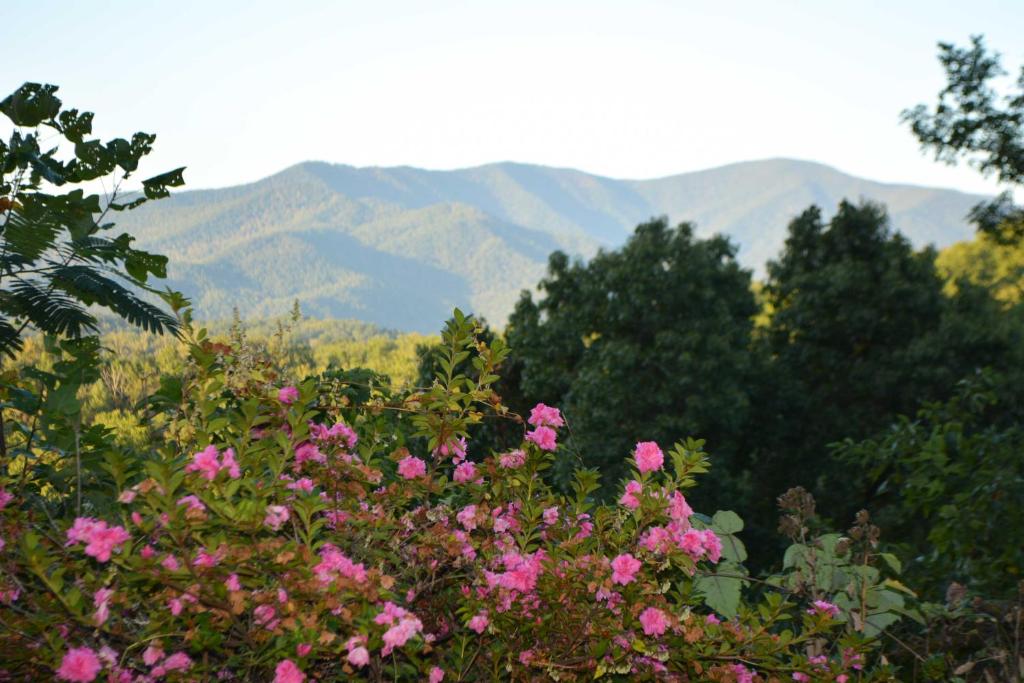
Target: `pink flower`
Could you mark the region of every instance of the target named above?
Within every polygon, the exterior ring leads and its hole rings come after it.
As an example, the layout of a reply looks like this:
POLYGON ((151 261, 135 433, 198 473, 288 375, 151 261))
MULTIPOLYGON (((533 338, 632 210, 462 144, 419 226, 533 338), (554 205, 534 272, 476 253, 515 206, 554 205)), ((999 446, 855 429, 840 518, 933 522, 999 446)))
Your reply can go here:
POLYGON ((148 666, 152 666, 164 658, 164 650, 156 645, 150 645, 143 653, 143 662, 148 666))
POLYGON ((704 544, 703 537, 700 531, 693 529, 688 529, 679 540, 678 546, 695 560, 699 559, 704 554, 704 544))
POLYGON ((194 495, 188 495, 179 499, 176 504, 179 506, 187 505, 189 512, 202 512, 206 510, 206 507, 198 497, 194 495))
POLYGON ((293 386, 287 386, 280 389, 278 393, 278 400, 285 405, 289 405, 299 399, 299 392, 297 388, 293 386))
POLYGON ((422 624, 419 619, 408 613, 395 625, 390 628, 383 634, 382 639, 384 643, 381 653, 386 657, 396 647, 403 647, 407 641, 422 630, 422 624))
POLYGON ((221 464, 221 469, 227 469, 231 479, 238 479, 240 476, 240 469, 235 459, 235 453, 232 448, 228 448, 223 454, 221 464))
POLYGON ((82 683, 88 683, 96 679, 102 665, 96 653, 89 647, 71 648, 64 656, 60 667, 57 671, 57 678, 61 680, 82 683))
POLYGON ((489 619, 486 611, 482 611, 470 619, 468 623, 468 628, 481 635, 486 629, 489 623, 489 619))
POLYGON ((737 683, 754 683, 754 673, 742 664, 732 664, 730 667, 736 676, 737 683))
POLYGON ((640 442, 636 444, 635 457, 637 468, 641 473, 656 471, 662 469, 664 460, 663 454, 661 450, 655 442, 640 442))
POLYGON ((356 564, 333 545, 326 542, 319 551, 321 560, 313 569, 322 585, 327 585, 333 582, 340 576, 350 579, 360 584, 367 580, 367 574, 363 563, 356 564))
POLYGON ((642 492, 642 485, 637 480, 632 480, 626 484, 624 493, 618 502, 629 509, 636 509, 640 504, 639 500, 635 496, 642 492))
POLYGON ((436 666, 431 669, 428 679, 429 683, 441 683, 445 676, 445 672, 439 667, 436 666))
POLYGON ((543 511, 542 516, 543 520, 546 524, 550 526, 556 524, 558 519, 559 514, 558 507, 554 505, 554 507, 547 508, 543 511))
POLYGON ((362 667, 367 665, 369 661, 369 653, 366 647, 362 646, 357 646, 349 651, 347 657, 347 661, 354 666, 358 667, 362 667))
POLYGON ((693 514, 693 510, 688 504, 684 496, 678 491, 674 491, 669 501, 668 513, 671 519, 678 522, 684 522, 689 523, 689 519, 693 514))
POLYGON ((101 562, 108 562, 114 549, 128 541, 131 537, 123 527, 108 527, 106 522, 93 519, 78 517, 71 528, 66 532, 68 540, 67 545, 71 545, 81 542, 86 542, 85 553, 101 562))
POLYGON ((549 407, 542 403, 539 403, 531 409, 531 414, 528 423, 534 426, 542 426, 558 428, 564 426, 564 421, 558 409, 553 407, 549 407))
POLYGON ((525 439, 534 443, 542 450, 553 451, 557 448, 556 440, 557 434, 553 429, 545 426, 539 426, 526 434, 525 439))
POLYGON ((8 492, 0 486, 0 510, 4 509, 14 498, 14 495, 8 492))
POLYGON ((273 606, 264 604, 256 607, 253 611, 253 616, 256 624, 272 631, 280 621, 276 617, 276 611, 273 606))
POLYGON ((613 570, 612 579, 613 583, 624 585, 628 584, 634 581, 642 563, 629 553, 625 554, 621 554, 612 560, 611 565, 613 570))
POLYGON ((468 531, 472 531, 477 527, 475 519, 477 509, 475 505, 468 505, 459 512, 456 516, 457 521, 468 531))
POLYGON ((115 592, 112 589, 102 588, 94 592, 94 605, 96 609, 94 619, 97 626, 103 625, 109 617, 109 601, 115 592))
POLYGON ((193 462, 186 466, 185 472, 200 472, 203 477, 211 481, 215 478, 220 469, 217 448, 213 445, 209 445, 204 450, 194 454, 193 458, 193 462))
POLYGON ((162 667, 166 672, 175 671, 186 671, 191 667, 192 661, 186 653, 182 652, 178 652, 171 655, 163 662, 162 667))
POLYGON ((426 463, 420 459, 410 455, 402 459, 398 464, 398 472, 404 479, 414 479, 425 475, 426 471, 426 463))
POLYGON ((458 483, 465 483, 473 480, 477 477, 475 466, 473 462, 466 461, 457 466, 454 472, 454 481, 458 483))
POLYGON ((792 676, 793 680, 803 683, 809 682, 811 679, 809 675, 801 672, 793 672, 792 676))
POLYGON ((279 505, 269 505, 266 510, 266 515, 263 523, 275 531, 279 530, 281 526, 287 522, 290 517, 289 511, 287 507, 279 505))
POLYGON ((291 659, 285 659, 278 663, 275 669, 275 674, 274 683, 304 683, 306 676, 291 659))
POLYGON ((826 614, 835 619, 840 616, 840 609, 834 604, 824 600, 815 600, 812 604, 811 608, 807 610, 807 613, 812 615, 819 614, 826 614))
POLYGON ((238 575, 233 572, 224 583, 225 587, 230 591, 241 591, 241 586, 238 575))
POLYGON ((713 563, 717 563, 721 557, 722 545, 720 538, 711 529, 706 529, 700 532, 701 536, 701 541, 703 550, 706 555, 708 560, 713 563))
MULTIPOLYGON (((122 491, 118 498, 118 502, 128 504, 134 501, 137 493, 131 489, 122 491)), ((2 509, 1 505, 0 509, 2 509)))
POLYGON ((304 657, 310 653, 312 649, 312 645, 308 643, 299 643, 296 647, 297 656, 304 657))
POLYGON ((515 469, 521 467, 526 462, 526 454, 521 450, 517 450, 499 456, 499 463, 502 468, 511 469, 515 469))
POLYGON ((707 615, 705 619, 705 623, 716 625, 721 623, 721 621, 716 615, 712 613, 707 615))
POLYGON ((642 624, 644 633, 651 636, 660 636, 664 634, 668 626, 668 620, 664 612, 654 607, 648 607, 639 615, 639 620, 642 624))

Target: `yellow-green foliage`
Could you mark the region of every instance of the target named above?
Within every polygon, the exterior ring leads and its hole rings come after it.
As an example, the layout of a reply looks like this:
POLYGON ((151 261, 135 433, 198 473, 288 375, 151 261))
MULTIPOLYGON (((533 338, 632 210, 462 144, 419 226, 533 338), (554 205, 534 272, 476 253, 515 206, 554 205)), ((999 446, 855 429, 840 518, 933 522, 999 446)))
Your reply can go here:
POLYGON ((1007 304, 1019 303, 1024 293, 1024 245, 1004 245, 984 234, 979 234, 975 239, 956 243, 940 252, 936 260, 937 269, 947 280, 947 292, 956 293, 956 280, 963 279, 989 289, 995 298, 1007 304))

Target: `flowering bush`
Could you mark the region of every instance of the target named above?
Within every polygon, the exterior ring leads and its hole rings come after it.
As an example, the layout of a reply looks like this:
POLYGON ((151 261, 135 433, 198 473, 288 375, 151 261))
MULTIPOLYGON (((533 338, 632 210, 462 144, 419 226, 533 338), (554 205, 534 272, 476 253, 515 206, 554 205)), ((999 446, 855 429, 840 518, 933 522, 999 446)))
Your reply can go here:
MULTIPOLYGON (((474 320, 458 312, 443 334, 442 369, 433 387, 395 397, 365 374, 359 382, 338 372, 283 387, 268 365, 252 364, 244 377, 232 373, 234 348, 212 343, 184 321, 192 363, 186 378, 165 382, 149 406, 170 415, 165 441, 143 455, 97 446, 104 498, 54 489, 32 459, 46 454, 46 441, 23 443, 0 476, 0 601, 0 678, 78 681, 273 680, 279 683, 357 678, 437 681, 615 677, 726 681, 886 680, 886 670, 869 668, 871 641, 844 622, 835 604, 769 592, 756 604, 741 600, 746 552, 736 534, 743 524, 732 511, 706 517, 691 510, 684 493, 709 466, 700 442, 691 440, 666 450, 653 442, 639 442, 628 458, 632 471, 618 504, 595 505, 596 472, 577 471, 570 495, 557 494, 544 479, 556 459, 564 422, 557 408, 538 404, 524 421, 521 447, 473 462, 465 455, 469 427, 485 419, 513 419, 491 388, 507 350, 499 340, 488 346, 476 341, 474 320), (473 377, 452 370, 468 358, 473 377)), ((56 470, 76 467, 68 458, 56 470)))

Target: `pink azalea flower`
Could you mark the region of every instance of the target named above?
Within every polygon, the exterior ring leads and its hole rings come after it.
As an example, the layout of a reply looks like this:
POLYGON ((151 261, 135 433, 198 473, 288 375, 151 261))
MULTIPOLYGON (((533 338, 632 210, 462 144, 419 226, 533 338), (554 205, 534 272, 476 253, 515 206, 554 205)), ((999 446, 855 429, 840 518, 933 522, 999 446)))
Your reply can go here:
POLYGON ((362 646, 357 646, 349 651, 347 657, 347 661, 354 666, 361 668, 369 663, 369 653, 366 647, 362 646))
POLYGON ((88 683, 95 680, 102 667, 100 660, 96 653, 89 646, 69 649, 62 659, 61 665, 57 671, 57 678, 61 680, 79 683, 88 683))
POLYGON ((473 480, 477 476, 474 462, 467 461, 458 465, 455 470, 453 480, 458 483, 465 483, 473 480))
POLYGON ((240 469, 238 464, 235 459, 235 451, 231 448, 227 448, 223 455, 221 462, 221 469, 227 469, 231 479, 238 479, 240 476, 240 469))
POLYGON ((241 586, 238 575, 233 572, 224 583, 225 587, 230 591, 241 591, 241 586))
POLYGON ((819 614, 826 614, 835 619, 840 616, 840 609, 833 603, 823 600, 815 600, 812 604, 811 608, 807 610, 807 613, 812 615, 819 614))
POLYGON ((456 516, 457 521, 468 531, 472 531, 477 527, 475 519, 477 509, 475 505, 468 505, 459 512, 456 516))
POLYGON ((642 563, 629 553, 625 554, 621 554, 612 560, 611 565, 613 570, 612 579, 613 583, 624 585, 628 584, 634 581, 642 563))
POLYGON ((266 510, 266 515, 263 523, 275 531, 279 530, 290 518, 290 514, 287 507, 279 505, 269 505, 266 510))
POLYGON ((431 670, 428 679, 429 683, 441 683, 445 677, 445 673, 440 667, 434 666, 431 670))
POLYGON ((185 469, 186 472, 200 472, 201 476, 211 481, 215 478, 221 467, 218 458, 218 452, 216 447, 211 444, 202 451, 194 454, 193 460, 185 469))
POLYGON ((296 647, 297 656, 304 657, 310 653, 312 649, 312 645, 308 643, 299 643, 296 647))
POLYGON ((0 510, 4 509, 14 498, 14 495, 6 491, 4 488, 0 487, 0 510))
POLYGON ((539 403, 531 409, 531 414, 528 423, 534 426, 542 426, 558 428, 564 426, 564 421, 560 413, 559 409, 547 406, 543 403, 539 403))
POLYGON ((152 666, 164 658, 164 650, 156 645, 150 645, 143 653, 143 662, 148 666, 152 666))
POLYGON ((709 529, 706 529, 700 532, 701 536, 701 541, 703 550, 706 555, 708 560, 713 563, 717 563, 721 557, 722 547, 722 542, 715 532, 709 529))
POLYGON ((206 507, 198 497, 194 495, 188 495, 179 499, 176 503, 179 506, 187 506, 189 511, 202 512, 206 510, 206 507))
POLYGON ((681 537, 678 544, 680 548, 694 559, 698 559, 704 554, 704 544, 703 537, 700 531, 693 529, 689 529, 681 537))
POLYGON ((539 426, 526 434, 525 439, 534 443, 542 450, 550 451, 554 451, 557 446, 556 441, 557 435, 555 431, 549 427, 543 426, 539 426))
POLYGON ((689 519, 693 514, 693 510, 688 504, 683 494, 678 491, 674 491, 669 501, 668 513, 671 519, 678 522, 684 522, 689 523, 689 519))
POLYGON ((640 442, 636 444, 635 457, 637 468, 641 473, 656 471, 662 469, 664 460, 663 454, 661 450, 655 442, 640 442))
POLYGON ((274 683, 302 683, 307 679, 305 675, 291 659, 285 659, 278 663, 275 669, 275 674, 274 683))
POLYGON ((639 499, 635 496, 642 492, 642 484, 634 479, 626 484, 624 493, 618 502, 629 509, 636 509, 640 504, 639 499))
POLYGON ((81 542, 86 542, 85 553, 101 562, 108 562, 114 549, 128 541, 131 537, 123 527, 108 527, 107 522, 81 517, 76 519, 71 529, 67 530, 68 546, 81 542))
POLYGON ((165 659, 162 665, 163 669, 167 672, 174 671, 186 671, 191 667, 192 661, 186 653, 182 652, 178 652, 171 655, 165 659))
POLYGON ((489 619, 485 610, 478 613, 478 614, 471 618, 468 624, 468 628, 481 635, 486 629, 489 623, 489 619))
POLYGON ((668 620, 664 612, 659 609, 652 607, 648 607, 639 615, 639 620, 642 625, 644 633, 651 636, 660 636, 664 634, 668 626, 668 620))
POLYGON ((290 405, 299 399, 299 392, 297 388, 293 386, 287 386, 282 388, 278 392, 278 400, 285 405, 290 405))
POLYGON ((398 472, 404 479, 414 479, 426 475, 426 463, 422 460, 413 456, 407 456, 398 462, 398 472))
POLYGON ((102 588, 94 592, 94 606, 96 610, 94 615, 94 619, 97 626, 102 626, 109 617, 109 601, 115 592, 112 589, 102 588))
POLYGON ((554 505, 554 507, 547 508, 543 511, 542 516, 543 520, 546 524, 550 526, 556 524, 558 519, 559 514, 558 507, 554 505))
MULTIPOLYGON (((122 491, 118 498, 118 502, 128 504, 134 501, 137 494, 136 491, 128 490, 122 491)), ((2 509, 1 505, 0 509, 2 509)))

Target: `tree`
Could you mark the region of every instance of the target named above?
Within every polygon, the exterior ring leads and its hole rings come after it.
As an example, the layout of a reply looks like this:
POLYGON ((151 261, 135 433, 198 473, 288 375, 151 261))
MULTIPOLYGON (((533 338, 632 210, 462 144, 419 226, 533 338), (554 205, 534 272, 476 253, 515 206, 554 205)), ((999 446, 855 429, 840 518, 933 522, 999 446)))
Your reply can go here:
MULTIPOLYGON (((569 449, 580 454, 585 465, 599 467, 609 480, 622 475, 622 459, 640 440, 670 441, 689 435, 706 438, 712 451, 721 455, 715 466, 717 488, 722 487, 728 463, 735 453, 749 405, 745 384, 751 363, 748 347, 756 307, 750 287, 750 274, 735 262, 735 247, 722 237, 696 239, 693 226, 685 223, 671 229, 664 218, 640 225, 622 249, 600 253, 588 263, 572 262, 560 251, 550 256, 548 276, 538 285, 544 296, 537 302, 525 291, 509 321, 507 335, 513 354, 511 375, 518 383, 513 393, 563 408, 570 432, 569 449)), ((559 474, 564 478, 574 462, 561 457, 559 474)))
MULTIPOLYGON (((933 151, 937 160, 953 165, 964 159, 986 176, 994 176, 1001 182, 1013 185, 1024 185, 1024 66, 1014 85, 1016 90, 1000 95, 993 82, 1005 75, 999 54, 988 51, 981 36, 973 36, 969 47, 962 48, 949 43, 939 43, 939 60, 946 72, 947 85, 939 94, 937 103, 931 112, 923 103, 904 111, 901 118, 908 123, 924 149, 933 151)), ((1018 241, 1024 234, 1024 208, 1015 206, 1010 195, 1006 192, 992 201, 980 204, 970 215, 980 230, 1008 241, 1018 241)))
POLYGON ((130 247, 134 237, 127 234, 108 236, 113 224, 104 222, 109 212, 133 209, 148 200, 168 196, 168 188, 183 185, 182 168, 142 181, 142 194, 125 203, 118 201, 121 184, 135 173, 141 159, 151 151, 155 136, 138 132, 129 140, 118 138, 105 142, 90 138, 93 113, 63 108, 55 86, 27 83, 0 103, 0 110, 15 126, 7 142, 0 141, 0 314, 0 353, 12 357, 23 345, 23 334, 29 327, 48 334, 76 338, 97 331, 97 319, 90 306, 104 307, 131 323, 153 332, 177 329, 175 318, 141 296, 141 292, 156 293, 148 283, 148 277, 165 278, 167 258, 130 247), (83 185, 107 178, 112 192, 101 201, 99 194, 87 194, 83 185), (71 154, 68 160, 58 158, 63 144, 71 154), (51 148, 44 148, 54 136, 59 142, 51 148))
POLYGON ((987 293, 964 282, 954 296, 945 296, 931 248, 916 253, 906 239, 890 229, 884 207, 870 203, 856 205, 843 201, 831 221, 824 222, 820 210, 813 206, 793 221, 780 259, 769 264, 765 292, 773 313, 763 340, 773 360, 769 379, 759 385, 755 431, 763 435, 751 476, 759 491, 753 500, 767 500, 786 487, 797 483, 812 490, 841 516, 871 504, 873 490, 860 471, 829 457, 827 444, 845 438, 863 439, 883 428, 899 414, 912 414, 924 402, 944 399, 955 382, 988 364, 1001 369, 1013 365, 1011 350, 1019 343, 1020 326, 1005 325, 999 305, 987 293))

